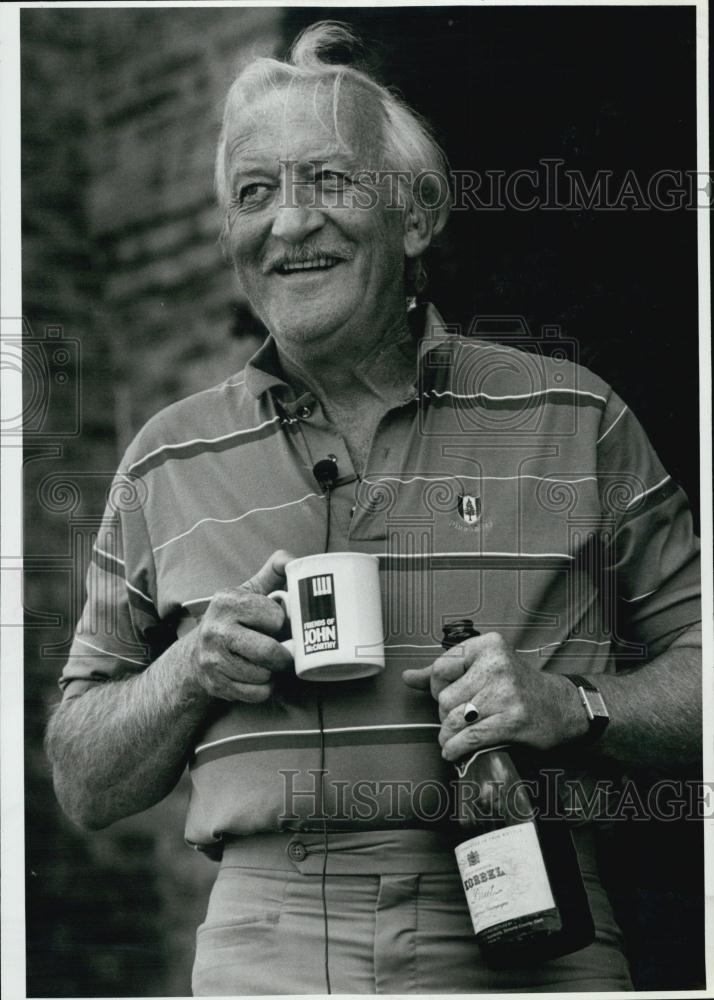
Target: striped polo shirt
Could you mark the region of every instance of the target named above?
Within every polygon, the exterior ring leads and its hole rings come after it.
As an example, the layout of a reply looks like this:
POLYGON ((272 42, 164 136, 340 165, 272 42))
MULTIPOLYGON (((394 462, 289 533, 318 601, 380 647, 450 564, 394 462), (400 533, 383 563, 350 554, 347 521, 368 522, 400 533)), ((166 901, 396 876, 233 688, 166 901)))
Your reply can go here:
POLYGON ((337 456, 339 475, 332 498, 329 550, 373 553, 379 557, 387 668, 377 677, 337 683, 310 683, 280 674, 272 699, 261 704, 218 702, 190 754, 191 795, 186 828, 187 841, 209 851, 226 836, 313 827, 320 749, 319 698, 324 725, 325 809, 334 828, 382 828, 442 818, 442 791, 454 777, 438 746, 439 717, 432 696, 405 686, 402 669, 430 664, 438 655, 444 622, 470 617, 481 632, 499 631, 536 670, 593 674, 647 660, 700 618, 698 546, 685 496, 662 467, 634 414, 600 378, 567 359, 451 333, 431 306, 412 311, 409 337, 421 338, 416 382, 378 425, 364 475, 357 476, 344 441, 311 394, 296 395, 281 378, 275 345, 270 337, 242 372, 165 409, 148 422, 127 450, 113 485, 87 577, 87 600, 60 683, 67 697, 142 670, 197 623, 215 592, 248 580, 277 548, 302 556, 324 550, 326 501, 311 472, 315 462, 329 454, 337 456))

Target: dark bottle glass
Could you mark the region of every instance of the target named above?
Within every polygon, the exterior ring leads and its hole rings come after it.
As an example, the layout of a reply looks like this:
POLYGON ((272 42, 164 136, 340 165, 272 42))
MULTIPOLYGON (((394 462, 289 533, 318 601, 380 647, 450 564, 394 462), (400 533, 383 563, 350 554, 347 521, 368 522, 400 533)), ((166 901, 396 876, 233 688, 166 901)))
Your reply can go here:
MULTIPOLYGON (((469 836, 454 849, 476 936, 485 962, 493 968, 532 965, 582 949, 594 940, 594 926, 570 829, 553 808, 545 818, 542 814, 545 803, 537 781, 522 781, 507 747, 501 746, 478 751, 457 765, 455 816, 469 836)), ((442 646, 447 649, 478 634, 469 620, 464 619, 445 626, 442 646)))

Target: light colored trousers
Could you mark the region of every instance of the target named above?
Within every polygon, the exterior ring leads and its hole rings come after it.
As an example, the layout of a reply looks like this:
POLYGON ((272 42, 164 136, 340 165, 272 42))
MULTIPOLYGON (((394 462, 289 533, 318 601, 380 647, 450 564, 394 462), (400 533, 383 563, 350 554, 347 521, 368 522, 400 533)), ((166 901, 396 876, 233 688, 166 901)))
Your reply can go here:
MULTIPOLYGON (((331 992, 335 993, 458 993, 554 991, 615 991, 632 989, 620 933, 598 876, 591 830, 583 828, 573 831, 597 933, 595 943, 573 954, 526 969, 494 971, 482 964, 451 847, 434 831, 408 830, 362 833, 330 833, 326 887, 331 992)), ((326 994, 323 909, 321 887, 323 840, 321 833, 265 834, 228 844, 210 900, 206 920, 198 929, 192 991, 198 996, 266 994, 326 994)))

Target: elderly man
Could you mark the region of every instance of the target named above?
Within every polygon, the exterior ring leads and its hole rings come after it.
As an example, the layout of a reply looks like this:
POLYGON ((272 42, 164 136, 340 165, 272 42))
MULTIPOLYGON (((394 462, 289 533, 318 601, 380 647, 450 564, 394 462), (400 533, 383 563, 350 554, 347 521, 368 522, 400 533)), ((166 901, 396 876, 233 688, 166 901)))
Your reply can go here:
POLYGON ((64 697, 49 726, 48 743, 59 800, 76 823, 95 829, 155 804, 173 788, 188 761, 192 783, 186 840, 223 861, 198 940, 193 986, 197 994, 501 991, 627 989, 630 984, 617 929, 597 874, 590 828, 582 824, 573 833, 596 927, 595 942, 571 955, 516 970, 489 971, 480 958, 453 857, 453 837, 428 792, 449 785, 454 763, 476 748, 510 742, 567 759, 571 751, 627 766, 689 764, 699 756, 700 697, 697 548, 685 499, 661 467, 634 416, 605 384, 578 366, 449 334, 431 307, 406 308, 423 277, 419 259, 447 218, 438 183, 447 167, 427 128, 400 100, 358 70, 324 58, 330 46, 350 39, 341 26, 323 22, 300 37, 287 64, 260 58, 239 76, 228 95, 217 161, 217 189, 225 215, 224 242, 245 292, 271 334, 243 373, 162 411, 141 431, 125 455, 94 553, 86 606, 62 680, 64 697), (284 611, 266 595, 282 584, 287 560, 327 549, 380 555, 388 668, 374 679, 317 684, 298 681, 282 639, 284 611), (475 619, 482 634, 464 643, 461 656, 438 655, 443 622, 463 615, 475 619), (582 687, 599 689, 611 721, 595 728, 581 701, 582 687), (315 463, 328 457, 336 463, 328 497, 312 475, 315 463), (391 791, 360 810, 356 786, 391 791), (479 709, 476 723, 463 716, 468 701, 479 709))

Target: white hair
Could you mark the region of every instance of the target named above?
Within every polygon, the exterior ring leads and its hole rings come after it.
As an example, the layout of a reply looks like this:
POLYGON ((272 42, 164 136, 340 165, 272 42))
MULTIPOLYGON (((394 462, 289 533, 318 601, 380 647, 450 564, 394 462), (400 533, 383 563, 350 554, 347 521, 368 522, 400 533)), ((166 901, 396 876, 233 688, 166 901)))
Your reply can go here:
POLYGON ((215 173, 216 192, 221 210, 228 211, 231 195, 228 184, 229 140, 230 124, 237 108, 247 105, 270 90, 298 81, 330 84, 333 89, 333 113, 336 121, 340 89, 345 82, 367 90, 373 99, 377 110, 375 129, 384 163, 382 168, 407 175, 398 179, 397 189, 402 207, 422 214, 430 229, 432 238, 446 225, 451 205, 448 162, 426 121, 399 96, 353 65, 334 61, 335 50, 353 49, 359 42, 348 26, 340 22, 325 20, 311 25, 297 37, 285 62, 265 57, 254 60, 236 77, 227 94, 222 129, 218 144, 215 173))

